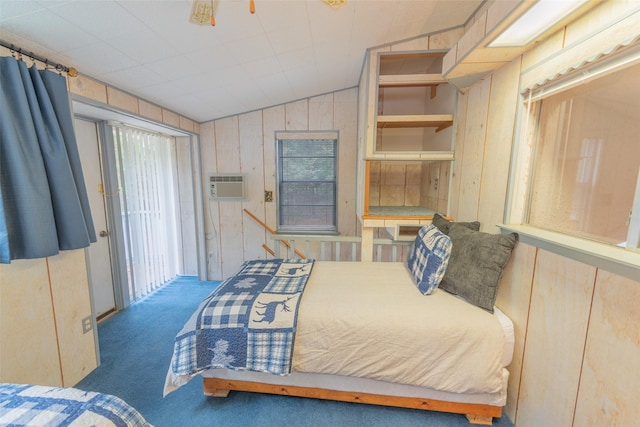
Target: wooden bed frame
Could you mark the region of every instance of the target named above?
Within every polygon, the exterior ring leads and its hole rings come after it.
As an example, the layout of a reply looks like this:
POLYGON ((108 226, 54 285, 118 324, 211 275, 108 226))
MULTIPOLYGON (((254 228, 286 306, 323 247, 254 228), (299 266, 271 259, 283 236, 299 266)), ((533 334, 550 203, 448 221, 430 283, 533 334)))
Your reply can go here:
POLYGON ((492 425, 492 417, 502 417, 502 407, 483 404, 461 403, 410 397, 387 396, 383 395, 355 392, 349 392, 307 387, 269 384, 255 382, 223 379, 204 377, 204 395, 218 397, 226 397, 230 391, 241 391, 302 397, 357 403, 380 405, 463 414, 472 424, 485 425, 492 425))

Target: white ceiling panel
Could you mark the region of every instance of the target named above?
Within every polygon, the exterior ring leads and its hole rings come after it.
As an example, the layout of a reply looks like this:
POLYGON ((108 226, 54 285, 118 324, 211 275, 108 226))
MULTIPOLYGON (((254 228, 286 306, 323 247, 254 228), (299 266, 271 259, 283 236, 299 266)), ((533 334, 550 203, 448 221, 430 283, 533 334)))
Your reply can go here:
POLYGON ((0 22, 1 27, 0 34, 4 37, 6 33, 12 32, 25 38, 31 40, 41 48, 47 49, 51 53, 55 52, 62 53, 70 49, 74 49, 98 42, 100 39, 78 27, 74 26, 67 21, 56 14, 48 10, 41 9, 32 13, 9 20, 0 22))
POLYGON ((97 70, 91 74, 95 77, 101 77, 113 72, 136 68, 140 63, 135 59, 123 54, 121 51, 105 42, 97 42, 92 44, 73 49, 67 50, 61 53, 64 56, 63 63, 68 64, 79 70, 97 70))
POLYGON ((50 11, 66 21, 74 27, 91 34, 98 39, 105 40, 111 39, 115 33, 121 35, 132 32, 141 26, 142 22, 117 3, 98 1, 91 2, 75 2, 67 3, 55 8, 51 8, 50 11), (95 18, 100 16, 100 20, 95 18))
POLYGON ((121 87, 132 85, 136 87, 142 88, 158 84, 165 81, 164 77, 158 73, 159 69, 158 67, 152 67, 144 65, 139 65, 141 66, 129 67, 116 71, 107 74, 108 79, 113 82, 114 86, 121 87))
POLYGON ((249 0, 214 0, 216 25, 196 25, 188 22, 193 0, 0 0, 0 40, 54 61, 76 68, 81 73, 158 104, 196 121, 202 122, 357 86, 366 49, 464 25, 485 0, 349 0, 341 7, 331 8, 323 0, 255 0, 256 14, 249 14, 249 0))

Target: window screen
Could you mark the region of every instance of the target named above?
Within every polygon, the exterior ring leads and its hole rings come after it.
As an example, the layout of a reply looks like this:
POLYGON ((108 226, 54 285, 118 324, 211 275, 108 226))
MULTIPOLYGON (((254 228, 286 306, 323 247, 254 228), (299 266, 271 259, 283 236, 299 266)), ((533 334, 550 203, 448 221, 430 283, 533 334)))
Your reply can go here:
POLYGON ((277 139, 278 169, 278 231, 285 232, 333 232, 337 231, 336 222, 336 192, 337 138, 302 138, 290 139, 277 139))

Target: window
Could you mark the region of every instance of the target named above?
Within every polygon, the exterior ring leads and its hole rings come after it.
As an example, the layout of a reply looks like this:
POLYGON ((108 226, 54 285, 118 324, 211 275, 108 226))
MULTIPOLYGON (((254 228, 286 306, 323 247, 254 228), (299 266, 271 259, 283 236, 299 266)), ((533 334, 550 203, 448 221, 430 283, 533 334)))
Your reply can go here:
POLYGON ((278 216, 278 232, 337 232, 336 220, 337 166, 337 132, 307 133, 299 133, 278 132, 276 136, 277 142, 278 216))
MULTIPOLYGON (((586 82, 576 77, 565 89, 550 95, 535 97, 529 106, 535 125, 533 134, 535 150, 527 216, 525 220, 529 225, 622 247, 638 248, 640 221, 640 176, 640 64, 636 64, 611 70, 599 77, 586 82)), ((581 72, 581 76, 589 74, 581 72)))

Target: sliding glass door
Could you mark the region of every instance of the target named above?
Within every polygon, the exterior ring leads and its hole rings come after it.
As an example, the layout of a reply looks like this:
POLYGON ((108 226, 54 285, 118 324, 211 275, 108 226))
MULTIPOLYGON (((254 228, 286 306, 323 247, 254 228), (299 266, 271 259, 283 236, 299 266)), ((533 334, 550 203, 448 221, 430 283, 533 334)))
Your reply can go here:
POLYGON ((128 283, 131 302, 141 298, 175 277, 179 272, 178 218, 176 149, 173 137, 124 126, 112 126, 113 133, 118 181, 128 283))

